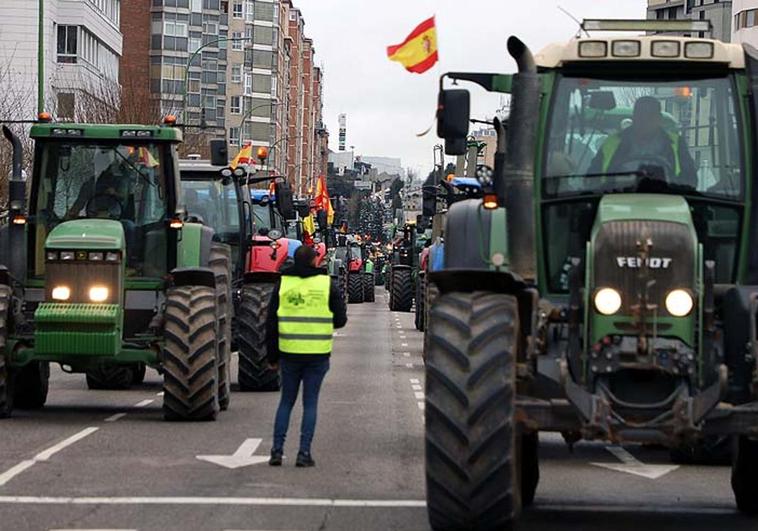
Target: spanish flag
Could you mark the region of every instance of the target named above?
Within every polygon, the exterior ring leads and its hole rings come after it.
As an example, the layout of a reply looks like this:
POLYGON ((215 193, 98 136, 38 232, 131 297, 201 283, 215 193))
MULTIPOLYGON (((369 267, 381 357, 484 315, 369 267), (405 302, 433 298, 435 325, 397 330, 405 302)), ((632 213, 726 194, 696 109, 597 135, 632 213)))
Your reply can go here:
POLYGON ((334 219, 334 212, 327 189, 326 178, 323 174, 317 180, 315 199, 316 206, 318 210, 323 210, 327 212, 327 222, 331 225, 334 219))
POLYGON ((252 149, 252 143, 247 142, 242 148, 237 155, 233 160, 230 165, 233 171, 235 169, 240 165, 248 165, 251 163, 253 154, 252 149))
POLYGON ((409 72, 421 74, 427 71, 434 66, 438 60, 437 35, 435 22, 435 18, 431 17, 417 26, 406 39, 402 44, 387 47, 387 54, 390 60, 400 62, 409 72))

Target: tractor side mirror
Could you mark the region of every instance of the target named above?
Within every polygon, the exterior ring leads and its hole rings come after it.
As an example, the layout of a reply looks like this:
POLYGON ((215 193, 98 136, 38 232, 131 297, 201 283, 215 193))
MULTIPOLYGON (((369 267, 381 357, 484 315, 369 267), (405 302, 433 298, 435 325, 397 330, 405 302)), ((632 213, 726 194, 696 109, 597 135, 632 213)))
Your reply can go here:
POLYGON ((437 133, 439 137, 445 139, 445 152, 449 155, 462 155, 466 153, 466 140, 469 128, 470 108, 470 93, 464 89, 447 89, 440 91, 438 101, 437 124, 437 133))
POLYGON ((226 140, 222 139, 218 139, 216 140, 211 140, 210 142, 211 164, 215 166, 228 166, 228 146, 226 140))
POLYGON ((275 183, 275 192, 278 209, 282 216, 287 220, 295 219, 297 217, 295 209, 292 191, 289 185, 284 181, 279 181, 275 183))
POLYGON ((589 108, 597 110, 609 111, 616 108, 616 102, 614 93, 611 91, 594 91, 590 93, 588 105, 589 108))

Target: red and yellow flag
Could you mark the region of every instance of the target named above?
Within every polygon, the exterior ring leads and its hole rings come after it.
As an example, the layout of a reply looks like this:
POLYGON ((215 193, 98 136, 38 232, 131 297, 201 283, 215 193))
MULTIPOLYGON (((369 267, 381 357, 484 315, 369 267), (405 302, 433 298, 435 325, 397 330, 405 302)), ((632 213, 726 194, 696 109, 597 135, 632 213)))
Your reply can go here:
POLYGON ((399 62, 409 71, 413 73, 424 73, 434 66, 438 60, 437 35, 435 22, 435 18, 431 17, 417 26, 405 40, 402 44, 387 47, 387 54, 390 60, 399 62))
POLYGON ((240 165, 248 165, 251 163, 253 154, 252 149, 252 143, 246 142, 237 155, 231 162, 230 167, 234 170, 240 165))
POLYGON ((316 184, 315 205, 318 210, 323 210, 327 212, 327 222, 331 225, 334 219, 334 212, 327 189, 326 178, 323 174, 318 179, 316 184))

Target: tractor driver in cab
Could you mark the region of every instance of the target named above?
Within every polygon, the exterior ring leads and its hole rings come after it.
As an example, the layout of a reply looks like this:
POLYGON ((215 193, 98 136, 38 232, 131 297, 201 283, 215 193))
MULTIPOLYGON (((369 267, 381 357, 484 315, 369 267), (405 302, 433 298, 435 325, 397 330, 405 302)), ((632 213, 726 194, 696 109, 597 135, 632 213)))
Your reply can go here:
POLYGON ((642 96, 635 101, 631 125, 619 132, 609 135, 599 149, 588 170, 588 175, 617 174, 644 172, 643 177, 650 181, 655 181, 694 188, 697 186, 697 171, 693 160, 684 141, 678 133, 667 131, 664 127, 660 100, 650 96, 642 96))

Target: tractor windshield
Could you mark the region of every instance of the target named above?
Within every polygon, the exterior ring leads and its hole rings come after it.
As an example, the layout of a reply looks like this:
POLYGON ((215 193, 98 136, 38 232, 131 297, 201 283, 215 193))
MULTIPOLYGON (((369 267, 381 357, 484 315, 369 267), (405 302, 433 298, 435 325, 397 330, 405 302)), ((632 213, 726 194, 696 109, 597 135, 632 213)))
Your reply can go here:
MULTIPOLYGON (((145 255, 166 256, 165 249, 147 249, 151 241, 165 248, 165 238, 153 237, 155 232, 163 232, 166 215, 166 191, 161 152, 157 144, 145 143, 135 144, 64 142, 51 141, 37 146, 39 178, 35 180, 36 194, 35 214, 32 222, 36 226, 35 249, 36 260, 35 272, 40 275, 44 266, 42 249, 47 235, 58 223, 80 218, 98 218, 118 220, 123 224, 127 243, 128 267, 142 270, 145 255)), ((156 272, 165 269, 165 264, 155 264, 156 272)))
POLYGON ((234 184, 230 178, 226 183, 220 179, 194 180, 184 179, 182 183, 182 190, 187 211, 190 216, 197 216, 207 225, 215 230, 215 239, 233 245, 239 244, 239 236, 240 220, 237 196, 234 184))
POLYGON ((565 77, 559 80, 553 101, 542 191, 548 197, 640 191, 686 194, 739 200, 743 192, 736 97, 729 78, 697 79, 682 81, 631 81, 565 77))

